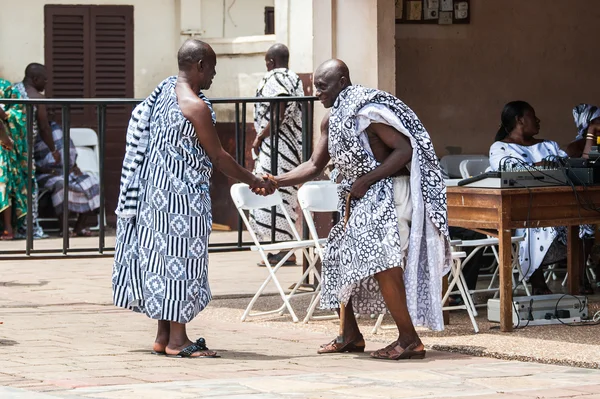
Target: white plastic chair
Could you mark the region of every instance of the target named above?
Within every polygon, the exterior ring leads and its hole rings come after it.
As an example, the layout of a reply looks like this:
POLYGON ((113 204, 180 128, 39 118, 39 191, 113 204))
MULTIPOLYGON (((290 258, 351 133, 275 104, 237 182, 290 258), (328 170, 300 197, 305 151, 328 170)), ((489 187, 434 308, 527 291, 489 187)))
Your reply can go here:
MULTIPOLYGON (((316 255, 323 261, 323 245, 327 239, 319 238, 315 224, 311 212, 338 212, 338 198, 337 189, 338 185, 329 181, 316 181, 306 183, 298 190, 298 201, 301 208, 312 239, 315 247, 314 250, 316 255)), ((316 288, 305 318, 303 322, 306 323, 311 319, 319 320, 337 318, 337 314, 322 316, 312 316, 320 300, 321 281, 321 277, 315 268, 314 276, 318 283, 316 288)))
POLYGON ((459 168, 462 178, 465 179, 470 177, 479 175, 485 172, 490 166, 488 156, 480 159, 465 159, 459 164, 459 168))
POLYGON ((241 318, 243 322, 249 317, 278 313, 282 315, 287 308, 294 322, 299 321, 289 301, 293 296, 314 295, 314 292, 300 293, 296 292, 308 275, 315 270, 316 256, 311 256, 308 249, 314 246, 314 240, 301 240, 301 239, 289 215, 285 209, 281 195, 277 190, 270 196, 260 196, 253 193, 246 184, 239 183, 232 185, 230 192, 234 203, 245 225, 255 244, 251 249, 259 252, 265 264, 269 274, 252 299, 241 318), (256 209, 268 208, 277 207, 277 212, 281 212, 287 221, 296 240, 267 244, 261 244, 244 211, 256 209), (289 294, 285 293, 275 274, 279 269, 298 248, 302 250, 309 262, 309 266, 289 294), (276 310, 254 313, 250 313, 255 303, 272 280, 283 302, 282 306, 276 310), (267 256, 267 251, 288 251, 284 257, 273 267, 267 256))
MULTIPOLYGON (((89 128, 70 128, 70 137, 77 151, 77 164, 81 171, 87 174, 93 175, 99 179, 100 175, 100 170, 99 141, 98 136, 95 131, 89 128)), ((89 229, 91 230, 99 230, 100 222, 100 218, 98 215, 98 225, 89 229)), ((106 222, 106 213, 104 219, 106 222)))
POLYGON ((460 164, 463 160, 470 159, 479 159, 488 158, 484 155, 476 155, 478 154, 470 155, 458 154, 456 155, 449 155, 443 156, 440 160, 440 165, 447 175, 448 179, 453 179, 462 177, 460 170, 460 164))

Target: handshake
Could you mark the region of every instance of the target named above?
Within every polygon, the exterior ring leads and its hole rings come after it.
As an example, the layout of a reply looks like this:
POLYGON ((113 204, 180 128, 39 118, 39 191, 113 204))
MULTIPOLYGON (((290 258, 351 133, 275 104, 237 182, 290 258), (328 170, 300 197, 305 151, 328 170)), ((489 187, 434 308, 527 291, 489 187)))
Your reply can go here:
POLYGON ((270 174, 266 174, 261 176, 256 177, 256 178, 252 184, 250 184, 250 188, 253 193, 257 195, 267 196, 273 194, 279 187, 278 183, 275 178, 275 177, 270 174))

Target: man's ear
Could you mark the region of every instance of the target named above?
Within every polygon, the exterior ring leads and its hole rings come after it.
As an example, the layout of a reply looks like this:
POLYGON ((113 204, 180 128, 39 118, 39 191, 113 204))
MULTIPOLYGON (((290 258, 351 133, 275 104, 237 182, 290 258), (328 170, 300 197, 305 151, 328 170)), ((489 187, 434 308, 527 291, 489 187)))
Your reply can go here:
POLYGON ((343 88, 344 87, 347 85, 348 81, 346 77, 347 76, 341 76, 340 80, 340 84, 343 88))
POLYGON ((204 67, 203 61, 204 60, 200 59, 197 64, 197 67, 199 71, 202 71, 204 67))

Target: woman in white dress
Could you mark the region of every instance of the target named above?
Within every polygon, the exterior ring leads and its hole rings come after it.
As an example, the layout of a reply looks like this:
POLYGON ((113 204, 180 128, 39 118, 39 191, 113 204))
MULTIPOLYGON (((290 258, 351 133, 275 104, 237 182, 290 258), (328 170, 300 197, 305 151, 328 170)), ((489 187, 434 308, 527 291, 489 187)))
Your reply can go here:
MULTIPOLYGON (((490 148, 489 156, 491 169, 495 171, 537 165, 554 160, 558 157, 567 157, 566 153, 560 149, 558 144, 554 141, 539 139, 535 137, 540 131, 540 121, 536 116, 533 107, 524 101, 514 101, 505 105, 501 115, 501 124, 496 136, 495 141, 490 148)), ((516 234, 525 236, 525 240, 520 244, 519 261, 523 273, 532 285, 534 295, 547 294, 551 293, 545 281, 541 266, 563 261, 566 257, 566 231, 564 227, 542 228, 518 229, 516 234)))

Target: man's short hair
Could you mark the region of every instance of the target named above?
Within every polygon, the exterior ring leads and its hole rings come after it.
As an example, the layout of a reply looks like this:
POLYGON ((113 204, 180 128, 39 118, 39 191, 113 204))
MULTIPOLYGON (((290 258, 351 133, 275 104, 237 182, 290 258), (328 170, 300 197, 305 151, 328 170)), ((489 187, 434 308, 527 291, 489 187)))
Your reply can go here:
POLYGON ((197 63, 208 55, 212 50, 210 46, 206 43, 196 39, 187 39, 180 48, 177 55, 178 59, 178 65, 180 70, 184 70, 190 67, 189 66, 197 63))
POLYGON ((45 71, 45 67, 43 64, 37 63, 31 63, 26 67, 25 72, 25 77, 32 78, 40 74, 44 71, 45 71))

